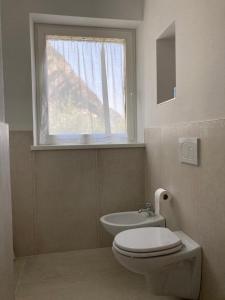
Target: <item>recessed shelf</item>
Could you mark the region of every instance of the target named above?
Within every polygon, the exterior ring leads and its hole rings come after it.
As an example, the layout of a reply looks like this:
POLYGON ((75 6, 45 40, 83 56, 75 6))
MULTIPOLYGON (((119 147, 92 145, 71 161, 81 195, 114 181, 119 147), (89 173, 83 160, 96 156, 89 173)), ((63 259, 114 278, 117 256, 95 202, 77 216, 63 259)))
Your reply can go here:
POLYGON ((177 97, 170 99, 164 101, 160 103, 157 104, 161 105, 159 104, 164 104, 174 101, 176 98, 177 97))
POLYGON ((176 95, 176 58, 175 35, 175 23, 172 23, 159 37, 156 41, 157 65, 157 102, 158 104, 175 99, 176 95))

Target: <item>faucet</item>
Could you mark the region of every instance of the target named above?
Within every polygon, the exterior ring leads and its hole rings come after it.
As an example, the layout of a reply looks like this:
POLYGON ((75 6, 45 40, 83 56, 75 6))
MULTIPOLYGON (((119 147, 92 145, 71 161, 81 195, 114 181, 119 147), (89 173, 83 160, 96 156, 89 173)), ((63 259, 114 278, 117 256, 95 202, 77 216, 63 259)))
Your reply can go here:
POLYGON ((138 212, 139 213, 140 213, 144 212, 148 214, 148 216, 153 216, 154 214, 154 212, 151 202, 146 202, 145 206, 146 208, 139 209, 138 212))

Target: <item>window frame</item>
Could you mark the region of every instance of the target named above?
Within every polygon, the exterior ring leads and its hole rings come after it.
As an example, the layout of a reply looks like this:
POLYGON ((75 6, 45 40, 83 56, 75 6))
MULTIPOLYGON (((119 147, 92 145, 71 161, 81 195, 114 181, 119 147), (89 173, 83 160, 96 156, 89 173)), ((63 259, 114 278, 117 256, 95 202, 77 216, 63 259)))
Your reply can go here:
MULTIPOLYGON (((60 35, 108 38, 115 38, 124 39, 126 43, 126 103, 127 130, 128 138, 125 142, 123 138, 112 140, 109 142, 108 140, 101 142, 101 144, 116 143, 137 143, 137 113, 136 80, 136 32, 134 29, 94 27, 71 25, 59 25, 40 23, 34 23, 34 57, 35 79, 35 101, 33 101, 34 143, 36 145, 62 145, 71 144, 78 145, 83 143, 78 142, 77 135, 70 135, 70 138, 60 137, 59 135, 53 136, 46 134, 46 142, 41 144, 40 137, 41 111, 41 102, 42 97, 48 97, 44 94, 46 90, 45 85, 45 59, 46 35, 60 35)), ((88 142, 84 133, 82 140, 87 144, 97 144, 90 139, 88 142)))

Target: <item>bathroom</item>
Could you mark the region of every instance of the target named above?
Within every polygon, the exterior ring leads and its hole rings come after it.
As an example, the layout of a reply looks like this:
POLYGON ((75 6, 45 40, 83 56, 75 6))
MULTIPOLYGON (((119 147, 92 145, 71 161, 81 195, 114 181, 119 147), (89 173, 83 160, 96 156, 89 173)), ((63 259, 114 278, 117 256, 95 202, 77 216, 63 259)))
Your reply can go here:
MULTIPOLYGON (((225 262, 224 258, 225 240, 224 230, 225 222, 225 81, 224 0, 181 1, 177 0, 44 0, 1 0, 0 111, 0 300, 114 300, 174 300, 182 299, 225 300, 225 262), (158 264, 150 279, 127 268, 123 260, 143 262, 149 273, 156 258, 134 256, 122 255, 115 242, 126 233, 137 232, 138 239, 153 240, 151 233, 169 232, 174 239, 179 230, 195 243, 198 260, 182 260, 181 264, 173 264, 175 272, 186 270, 188 280, 173 275, 172 289, 162 288, 164 270, 158 264), (160 214, 164 225, 150 226, 110 234, 100 220, 105 216, 122 212, 129 224, 133 222, 131 211, 138 217, 145 216, 152 223, 156 216, 157 192, 160 188, 165 189, 172 199, 160 202, 160 214), (58 90, 63 101, 70 96, 79 103, 78 109, 85 108, 78 120, 62 123, 69 128, 67 135, 57 134, 61 124, 59 115, 50 112, 56 108, 58 114, 63 107, 55 97, 55 105, 49 111, 44 103, 48 97, 56 95, 58 90), (61 57, 58 74, 45 71, 46 62, 50 63, 61 57), (108 134, 90 134, 91 123, 96 121, 94 128, 104 128, 108 134), (56 85, 46 94, 46 79, 50 81, 57 74, 56 85), (188 279, 193 278, 192 272, 197 267, 198 278, 189 285, 188 279), (73 135, 70 125, 87 130, 73 135), (71 48, 77 55, 79 63, 73 60, 69 54, 71 48), (71 82, 86 97, 82 97, 70 87, 71 82), (151 288, 154 280, 159 286, 157 293, 151 288), (191 261, 192 269, 186 266, 185 261, 191 261), (109 118, 117 125, 110 128, 109 118), (185 294, 188 286, 194 293, 185 294), (47 36, 48 48, 43 42, 47 36), (87 43, 89 47, 76 46, 87 43), (93 60, 88 55, 91 48, 93 60), (49 52, 49 60, 44 59, 49 52), (148 235, 144 238, 143 229, 148 235), (109 134, 110 129, 116 134, 109 134)), ((161 256, 158 261, 168 262, 171 257, 177 258, 188 249, 181 236, 182 248, 173 253, 161 256)), ((64 113, 71 117, 74 106, 70 106, 64 113)))

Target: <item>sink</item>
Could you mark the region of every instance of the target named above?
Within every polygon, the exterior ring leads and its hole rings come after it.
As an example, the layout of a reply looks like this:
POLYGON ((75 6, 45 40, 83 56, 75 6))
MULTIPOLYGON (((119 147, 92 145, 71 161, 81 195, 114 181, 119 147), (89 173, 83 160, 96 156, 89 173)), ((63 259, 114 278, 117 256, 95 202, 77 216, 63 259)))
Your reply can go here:
POLYGON ((165 219, 164 217, 160 215, 156 215, 150 216, 146 213, 144 212, 140 213, 136 211, 131 211, 127 212, 122 212, 114 213, 102 216, 100 219, 101 224, 102 224, 106 231, 113 235, 114 236, 120 232, 126 230, 134 228, 145 227, 165 227, 165 219))

